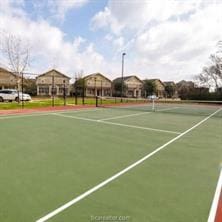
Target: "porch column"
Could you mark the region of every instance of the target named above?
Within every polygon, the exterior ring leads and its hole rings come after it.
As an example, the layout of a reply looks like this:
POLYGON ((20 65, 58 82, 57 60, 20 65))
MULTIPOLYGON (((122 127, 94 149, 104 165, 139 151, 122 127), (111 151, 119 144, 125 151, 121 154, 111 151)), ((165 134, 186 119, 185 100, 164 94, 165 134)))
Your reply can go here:
POLYGON ((141 98, 141 89, 138 89, 138 97, 141 98))
POLYGON ((37 95, 39 95, 39 86, 37 84, 37 95))
POLYGON ((51 96, 52 94, 52 87, 53 86, 49 85, 49 91, 48 95, 51 96))

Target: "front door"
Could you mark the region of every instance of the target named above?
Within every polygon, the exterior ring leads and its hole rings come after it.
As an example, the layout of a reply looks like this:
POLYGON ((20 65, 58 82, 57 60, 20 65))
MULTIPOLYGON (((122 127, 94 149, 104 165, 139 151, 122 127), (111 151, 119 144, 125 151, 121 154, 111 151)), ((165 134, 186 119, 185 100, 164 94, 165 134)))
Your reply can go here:
POLYGON ((136 97, 140 96, 139 95, 139 91, 137 89, 136 91, 136 97))

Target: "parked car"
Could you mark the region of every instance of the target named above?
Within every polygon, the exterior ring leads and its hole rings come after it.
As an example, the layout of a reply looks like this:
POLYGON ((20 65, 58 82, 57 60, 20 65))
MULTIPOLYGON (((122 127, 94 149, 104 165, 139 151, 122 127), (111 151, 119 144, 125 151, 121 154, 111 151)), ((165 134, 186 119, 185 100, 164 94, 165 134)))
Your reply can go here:
POLYGON ((22 101, 22 100, 25 101, 29 101, 31 100, 31 96, 28 94, 27 94, 20 92, 18 94, 18 91, 13 89, 3 89, 5 90, 0 90, 0 102, 8 101, 10 102, 14 101, 18 102, 19 100, 22 101))
POLYGON ((147 97, 149 101, 150 100, 158 100, 159 98, 155 95, 151 95, 147 97))

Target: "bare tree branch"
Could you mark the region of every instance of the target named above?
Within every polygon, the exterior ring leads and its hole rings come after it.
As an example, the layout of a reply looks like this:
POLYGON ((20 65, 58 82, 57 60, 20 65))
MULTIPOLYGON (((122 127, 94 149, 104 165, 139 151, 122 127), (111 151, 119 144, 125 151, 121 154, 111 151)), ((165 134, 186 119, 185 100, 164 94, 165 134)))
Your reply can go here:
POLYGON ((30 52, 28 44, 26 40, 23 40, 19 37, 15 36, 11 34, 5 34, 3 35, 2 36, 2 51, 5 57, 7 58, 8 62, 8 67, 9 65, 11 71, 15 73, 19 76, 24 72, 28 65, 29 58, 30 52))
POLYGON ((7 59, 9 68, 10 70, 11 71, 17 75, 17 79, 18 97, 18 101, 20 102, 19 90, 22 88, 22 92, 23 90, 23 78, 23 74, 28 65, 29 59, 29 54, 30 52, 27 40, 23 39, 20 37, 11 34, 5 33, 4 34, 2 30, 1 32, 1 42, 0 40, 1 46, 1 51, 6 59, 7 59), (21 88, 20 85, 22 81, 22 86, 21 88))
POLYGON ((218 90, 222 83, 222 41, 219 41, 217 47, 218 45, 218 51, 214 54, 210 55, 210 65, 207 67, 203 67, 202 71, 198 76, 197 74, 196 78, 201 84, 206 85, 210 87, 215 87, 217 91, 218 90))

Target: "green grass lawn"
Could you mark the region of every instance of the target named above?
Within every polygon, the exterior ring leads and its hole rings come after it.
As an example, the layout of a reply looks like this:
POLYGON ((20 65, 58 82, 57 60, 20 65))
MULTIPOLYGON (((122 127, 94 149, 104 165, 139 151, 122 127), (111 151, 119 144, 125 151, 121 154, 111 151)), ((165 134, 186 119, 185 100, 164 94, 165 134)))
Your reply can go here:
MULTIPOLYGON (((136 111, 101 108, 87 111, 65 112, 62 117, 51 114, 40 116, 24 116, 13 118, 0 117, 0 198, 0 221, 9 222, 25 222, 35 221, 50 212, 120 171, 178 135, 150 130, 145 130, 115 125, 111 125, 95 121, 100 119, 135 114, 136 111), (92 119, 94 121, 88 121, 84 118, 92 119), (71 117, 82 118, 77 120, 71 117)), ((104 187, 49 220, 50 221, 76 221, 81 222, 92 221, 90 216, 129 216, 127 221, 140 222, 169 222, 176 221, 185 222, 189 221, 196 222, 206 221, 215 189, 220 165, 222 158, 221 141, 222 121, 221 111, 217 116, 210 119, 135 168, 108 184, 104 187)), ((161 129, 184 131, 197 123, 207 116, 187 115, 159 112, 154 112, 141 115, 108 120, 108 122, 128 124, 161 129)))
MULTIPOLYGON (((32 97, 33 100, 28 102, 24 102, 24 107, 29 109, 30 108, 50 107, 51 107, 53 103, 52 98, 44 97, 32 97)), ((0 110, 20 109, 22 108, 22 102, 19 103, 15 102, 2 102, 4 103, 0 103, 0 110)), ((84 98, 84 103, 82 98, 78 97, 77 101, 77 105, 82 105, 83 103, 86 105, 96 105, 96 99, 94 98, 87 98, 89 97, 84 98)), ((103 99, 102 102, 99 98, 98 102, 101 106, 101 101, 102 103, 103 104, 116 104, 114 103, 120 104, 121 100, 120 98, 113 98, 109 99, 103 99)), ((54 105, 57 106, 63 106, 64 104, 64 99, 61 97, 56 97, 54 100, 54 105)), ((66 105, 74 105, 75 103, 75 98, 73 97, 67 97, 66 100, 66 105)), ((123 101, 123 103, 127 103, 132 102, 137 103, 141 101, 143 102, 146 100, 141 100, 124 98, 123 101)))
MULTIPOLYGON (((50 98, 33 98, 33 100, 29 102, 24 102, 24 107, 30 109, 34 108, 47 107, 51 107, 52 105, 52 99, 50 98)), ((3 102, 5 103, 0 103, 0 110, 21 109, 22 107, 22 102, 19 103, 15 102, 3 102)), ((64 99, 62 98, 55 98, 54 103, 55 106, 63 106, 64 104, 64 99)), ((66 100, 66 104, 69 105, 74 105, 75 103, 75 99, 71 97, 68 97, 66 100)), ((85 104, 88 104, 95 105, 95 99, 93 98, 85 98, 85 104)), ((82 98, 78 98, 77 103, 78 105, 82 105, 82 98)))

